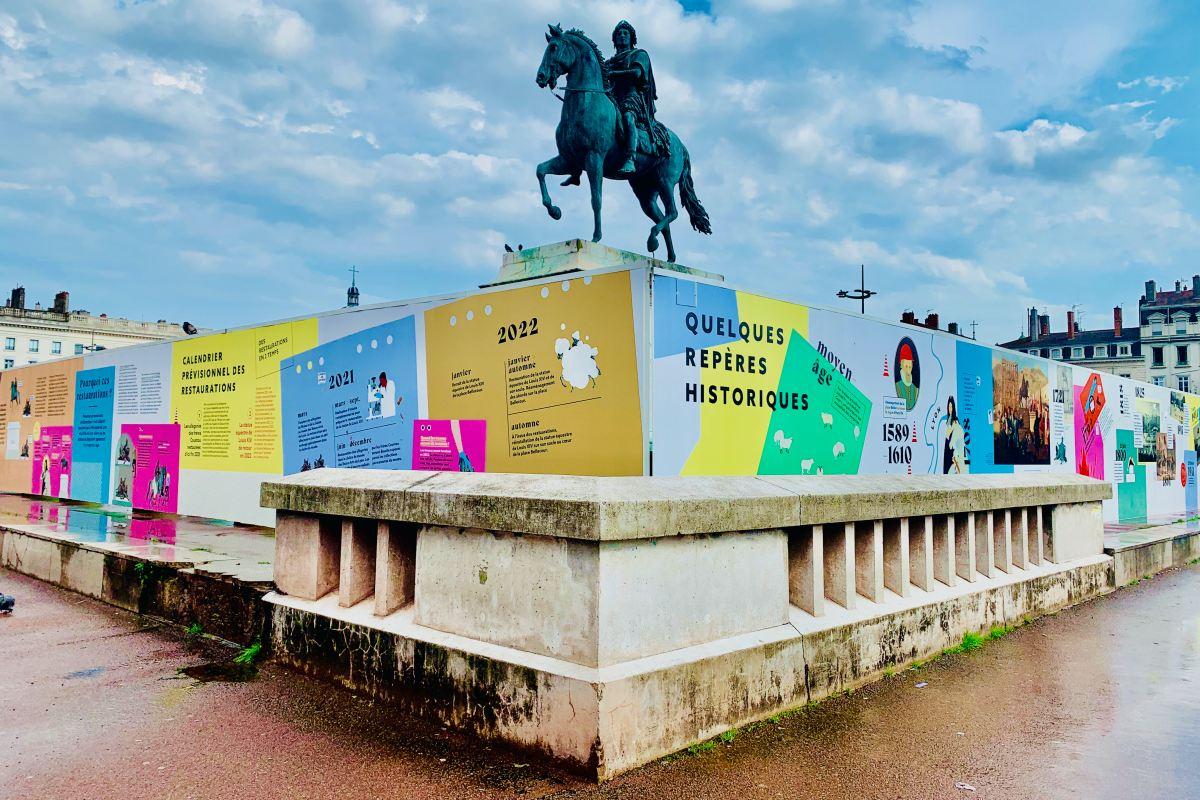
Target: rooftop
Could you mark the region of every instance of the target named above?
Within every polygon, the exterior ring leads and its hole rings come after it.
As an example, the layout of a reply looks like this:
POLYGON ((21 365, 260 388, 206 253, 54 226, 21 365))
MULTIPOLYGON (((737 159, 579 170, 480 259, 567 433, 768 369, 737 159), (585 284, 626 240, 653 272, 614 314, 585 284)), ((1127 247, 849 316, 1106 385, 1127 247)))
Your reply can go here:
POLYGON ((1190 288, 1182 288, 1177 291, 1158 290, 1153 300, 1142 297, 1138 303, 1142 307, 1168 306, 1182 304, 1200 303, 1200 296, 1190 288))
POLYGON ((1139 327, 1122 327, 1122 336, 1116 337, 1113 326, 1102 329, 1077 331, 1072 339, 1066 331, 1054 332, 1040 336, 1035 340, 1027 336, 998 344, 998 346, 1011 349, 1028 349, 1034 347, 1098 345, 1096 344, 1126 343, 1135 345, 1139 343, 1140 331, 1139 327))

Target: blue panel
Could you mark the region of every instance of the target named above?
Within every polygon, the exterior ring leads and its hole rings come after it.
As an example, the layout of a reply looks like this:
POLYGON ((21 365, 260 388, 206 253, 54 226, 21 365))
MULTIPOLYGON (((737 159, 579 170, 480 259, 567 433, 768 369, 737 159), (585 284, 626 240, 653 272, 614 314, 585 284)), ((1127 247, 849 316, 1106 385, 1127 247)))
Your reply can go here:
POLYGON ((115 389, 115 368, 110 366, 78 371, 75 377, 75 388, 72 449, 73 462, 70 486, 70 494, 73 499, 106 504, 109 500, 109 484, 115 389))
POLYGON ((992 349, 959 340, 956 344, 957 382, 960 407, 958 413, 964 426, 966 457, 969 473, 1012 473, 1014 468, 1010 465, 996 465, 994 459, 994 444, 991 417, 993 400, 992 349))
POLYGON ((698 348, 710 347, 736 340, 739 326, 737 294, 734 290, 657 274, 654 279, 654 341, 655 357, 660 358, 682 353, 687 347, 698 348))
POLYGON ((334 340, 281 362, 284 473, 289 474, 320 466, 394 469, 411 468, 412 426, 418 412, 414 318, 406 317, 334 340))
POLYGON ((1187 478, 1187 483, 1185 489, 1185 502, 1186 510, 1189 516, 1196 514, 1198 506, 1197 477, 1196 471, 1197 467, 1197 453, 1193 450, 1184 450, 1184 456, 1187 478))

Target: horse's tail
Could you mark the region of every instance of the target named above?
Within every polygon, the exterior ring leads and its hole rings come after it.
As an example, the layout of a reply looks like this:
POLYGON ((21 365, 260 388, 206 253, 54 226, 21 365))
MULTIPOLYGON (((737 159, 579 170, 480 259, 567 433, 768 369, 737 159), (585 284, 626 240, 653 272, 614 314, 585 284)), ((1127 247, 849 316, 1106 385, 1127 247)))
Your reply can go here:
POLYGON ((704 234, 711 234, 712 231, 709 218, 696 193, 691 174, 690 157, 685 149, 683 169, 679 184, 679 188, 681 201, 688 214, 692 227, 697 231, 704 234))

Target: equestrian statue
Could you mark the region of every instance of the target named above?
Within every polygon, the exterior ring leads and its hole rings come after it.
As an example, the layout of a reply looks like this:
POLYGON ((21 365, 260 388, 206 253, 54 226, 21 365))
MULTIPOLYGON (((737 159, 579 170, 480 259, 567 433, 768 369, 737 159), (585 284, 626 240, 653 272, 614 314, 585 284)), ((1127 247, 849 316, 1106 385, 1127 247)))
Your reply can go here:
POLYGON ((703 234, 711 234, 710 220, 694 189, 688 152, 677 136, 655 119, 657 93, 649 55, 637 46, 636 30, 624 20, 614 28, 612 39, 617 54, 605 61, 597 45, 580 30, 564 30, 558 25, 549 25, 546 48, 536 76, 537 86, 554 90, 560 77, 567 76, 562 111, 556 134, 558 155, 538 165, 537 172, 543 203, 552 219, 561 219, 561 209, 552 202, 546 186, 546 175, 568 175, 562 185, 579 185, 581 173, 588 173, 594 221, 593 242, 601 240, 602 179, 628 180, 645 214, 654 222, 646 244, 651 254, 657 250, 660 234, 665 242, 668 262, 676 259, 669 225, 679 216, 674 196, 676 186, 693 228, 703 234))

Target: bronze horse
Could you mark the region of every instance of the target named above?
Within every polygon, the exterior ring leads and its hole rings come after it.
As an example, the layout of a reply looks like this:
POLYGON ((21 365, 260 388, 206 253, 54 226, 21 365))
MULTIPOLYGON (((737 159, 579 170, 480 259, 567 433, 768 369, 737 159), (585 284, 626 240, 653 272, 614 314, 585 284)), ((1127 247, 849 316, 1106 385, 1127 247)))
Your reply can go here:
POLYGON ((579 174, 586 172, 589 180, 594 221, 593 242, 601 240, 602 182, 604 178, 628 181, 646 214, 654 223, 647 241, 647 250, 656 252, 660 233, 666 244, 668 261, 674 262, 676 257, 669 225, 679 216, 674 196, 676 186, 693 228, 704 234, 712 233, 709 219, 695 192, 688 152, 674 132, 668 130, 669 156, 657 157, 638 152, 635 157, 636 170, 629 174, 619 173, 623 160, 617 107, 608 90, 603 59, 597 45, 580 30, 564 30, 553 24, 546 35, 547 45, 536 76, 537 86, 554 88, 559 78, 566 75, 567 81, 560 120, 556 130, 557 156, 538 165, 537 172, 543 203, 552 219, 561 219, 561 211, 551 200, 545 180, 547 174, 571 176, 563 185, 577 183, 579 174))

